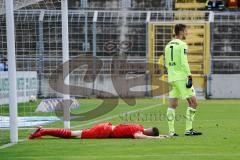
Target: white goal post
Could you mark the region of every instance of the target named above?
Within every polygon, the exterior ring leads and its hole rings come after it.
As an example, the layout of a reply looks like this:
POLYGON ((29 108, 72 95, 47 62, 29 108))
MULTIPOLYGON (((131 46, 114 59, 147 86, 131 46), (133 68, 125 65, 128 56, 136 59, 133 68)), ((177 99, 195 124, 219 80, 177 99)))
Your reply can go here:
POLYGON ((17 143, 18 141, 18 136, 17 117, 17 95, 16 68, 15 48, 15 41, 14 26, 15 28, 14 21, 14 15, 13 0, 7 0, 5 4, 6 10, 6 19, 7 39, 7 51, 9 64, 8 71, 8 77, 12 77, 10 78, 9 79, 9 94, 9 99, 10 119, 10 142, 13 143, 17 143))
MULTIPOLYGON (((8 73, 9 81, 9 94, 9 98, 10 120, 10 142, 13 143, 17 143, 18 141, 18 127, 17 118, 18 120, 17 110, 18 106, 17 101, 17 86, 16 65, 15 43, 15 35, 14 10, 14 5, 13 0, 9 0, 5 1, 6 20, 7 36, 7 44, 8 66, 8 73)), ((63 45, 62 49, 63 59, 62 58, 63 63, 67 62, 69 59, 69 49, 68 18, 68 0, 62 0, 61 3, 62 25, 62 43, 63 45)), ((68 121, 64 121, 64 128, 70 128, 70 120, 66 120, 68 121)), ((63 113, 67 115, 63 115, 69 118, 70 114, 70 109, 63 113)), ((70 99, 70 95, 69 94, 65 94, 63 95, 64 99, 70 99)), ((69 77, 68 75, 64 82, 69 85, 69 77)), ((70 69, 68 68, 63 71, 67 71, 70 69)))
MULTIPOLYGON (((61 6, 62 24, 62 53, 63 63, 69 61, 69 40, 68 23, 68 0, 61 0, 61 6)), ((64 117, 70 117, 70 110, 65 110, 69 108, 65 106, 64 109, 64 117)), ((69 120, 64 120, 64 128, 70 129, 70 120, 68 119, 69 120)), ((64 81, 64 82, 68 87, 70 80, 69 82, 69 77, 68 75, 64 81)), ((63 96, 65 100, 70 100, 70 95, 68 94, 64 94, 63 96)), ((68 65, 67 68, 62 69, 68 74, 69 74, 69 67, 68 65)), ((69 87, 68 89, 67 87, 68 91, 66 92, 69 92, 69 87)), ((65 75, 64 72, 63 75, 65 75)))

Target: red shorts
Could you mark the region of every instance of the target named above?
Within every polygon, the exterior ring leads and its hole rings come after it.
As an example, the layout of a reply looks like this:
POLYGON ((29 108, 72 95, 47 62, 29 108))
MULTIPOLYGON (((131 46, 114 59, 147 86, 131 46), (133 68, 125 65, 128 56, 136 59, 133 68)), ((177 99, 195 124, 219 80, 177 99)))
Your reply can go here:
POLYGON ((96 125, 89 129, 84 129, 82 132, 81 139, 96 139, 105 138, 109 138, 112 131, 112 124, 110 123, 102 123, 104 124, 100 124, 96 125))

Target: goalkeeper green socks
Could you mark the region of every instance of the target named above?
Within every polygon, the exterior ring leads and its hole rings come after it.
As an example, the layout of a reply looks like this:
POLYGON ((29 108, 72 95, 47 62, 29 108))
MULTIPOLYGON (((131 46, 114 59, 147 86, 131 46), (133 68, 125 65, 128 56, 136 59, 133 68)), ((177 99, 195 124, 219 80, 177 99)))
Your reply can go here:
POLYGON ((171 108, 168 108, 167 113, 167 118, 169 129, 169 133, 175 133, 174 125, 175 117, 175 109, 171 108))
POLYGON ((188 106, 186 113, 186 131, 188 131, 192 129, 194 127, 192 125, 194 118, 196 110, 196 109, 189 107, 188 106))

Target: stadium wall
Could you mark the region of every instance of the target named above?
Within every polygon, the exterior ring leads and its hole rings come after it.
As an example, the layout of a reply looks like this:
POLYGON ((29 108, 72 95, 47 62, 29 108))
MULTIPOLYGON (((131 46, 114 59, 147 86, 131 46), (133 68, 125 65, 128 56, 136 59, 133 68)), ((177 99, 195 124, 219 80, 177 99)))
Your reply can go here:
POLYGON ((210 91, 211 89, 211 98, 222 98, 240 98, 240 86, 239 84, 240 74, 213 74, 212 77, 211 82, 212 80, 210 91))

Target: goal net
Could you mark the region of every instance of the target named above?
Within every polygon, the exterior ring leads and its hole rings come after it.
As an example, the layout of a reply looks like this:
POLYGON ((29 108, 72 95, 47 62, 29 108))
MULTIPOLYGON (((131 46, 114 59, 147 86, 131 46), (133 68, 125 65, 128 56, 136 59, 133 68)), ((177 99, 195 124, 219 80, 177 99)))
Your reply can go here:
MULTIPOLYGON (((165 41, 170 40, 165 36, 159 36, 158 34, 168 34, 168 32, 158 32, 150 33, 148 27, 148 21, 155 21, 156 18, 166 15, 165 13, 138 11, 89 11, 69 11, 68 19, 69 21, 69 54, 70 58, 69 67, 71 72, 70 77, 70 93, 72 102, 71 107, 74 113, 84 112, 80 121, 72 121, 71 126, 78 126, 84 123, 81 121, 88 121, 92 122, 95 118, 103 117, 107 118, 108 113, 115 108, 120 100, 124 101, 125 108, 128 112, 131 109, 141 109, 141 107, 158 106, 165 102, 158 96, 164 95, 159 77, 161 77, 161 73, 156 76, 151 70, 156 61, 150 61, 151 47, 149 41, 151 34, 157 33, 156 41, 165 41), (98 109, 94 110, 102 101, 109 105, 108 97, 116 99, 110 101, 111 106, 103 106, 105 109, 98 109), (143 98, 151 98, 142 104, 134 103, 138 97, 143 98), (103 98, 99 100, 93 99, 86 100, 79 99, 83 97, 94 98, 103 98), (158 91, 153 93, 154 87, 160 88, 158 91), (152 80, 158 76, 157 83, 152 80), (135 105, 135 107, 126 107, 131 105, 135 105), (152 99, 152 97, 158 97, 157 99, 152 99), (152 87, 153 81, 155 86, 152 87)), ((18 116, 19 139, 25 138, 36 126, 41 125, 48 128, 57 127, 63 127, 61 116, 57 115, 56 111, 59 103, 63 101, 63 96, 64 80, 60 83, 62 76, 60 73, 61 69, 63 56, 62 51, 62 41, 61 12, 56 10, 17 10, 15 14, 16 58, 17 70, 18 116)), ((9 135, 9 115, 8 98, 9 94, 8 76, 7 72, 0 71, 0 132, 1 143, 7 143, 9 135)), ((0 15, 0 58, 2 63, 7 56, 6 31, 6 20, 5 15, 0 15)), ((114 113, 122 112, 124 111, 120 109, 114 113)), ((158 47, 158 53, 163 52, 158 47)), ((161 21, 161 19, 157 19, 156 21, 161 21)))

